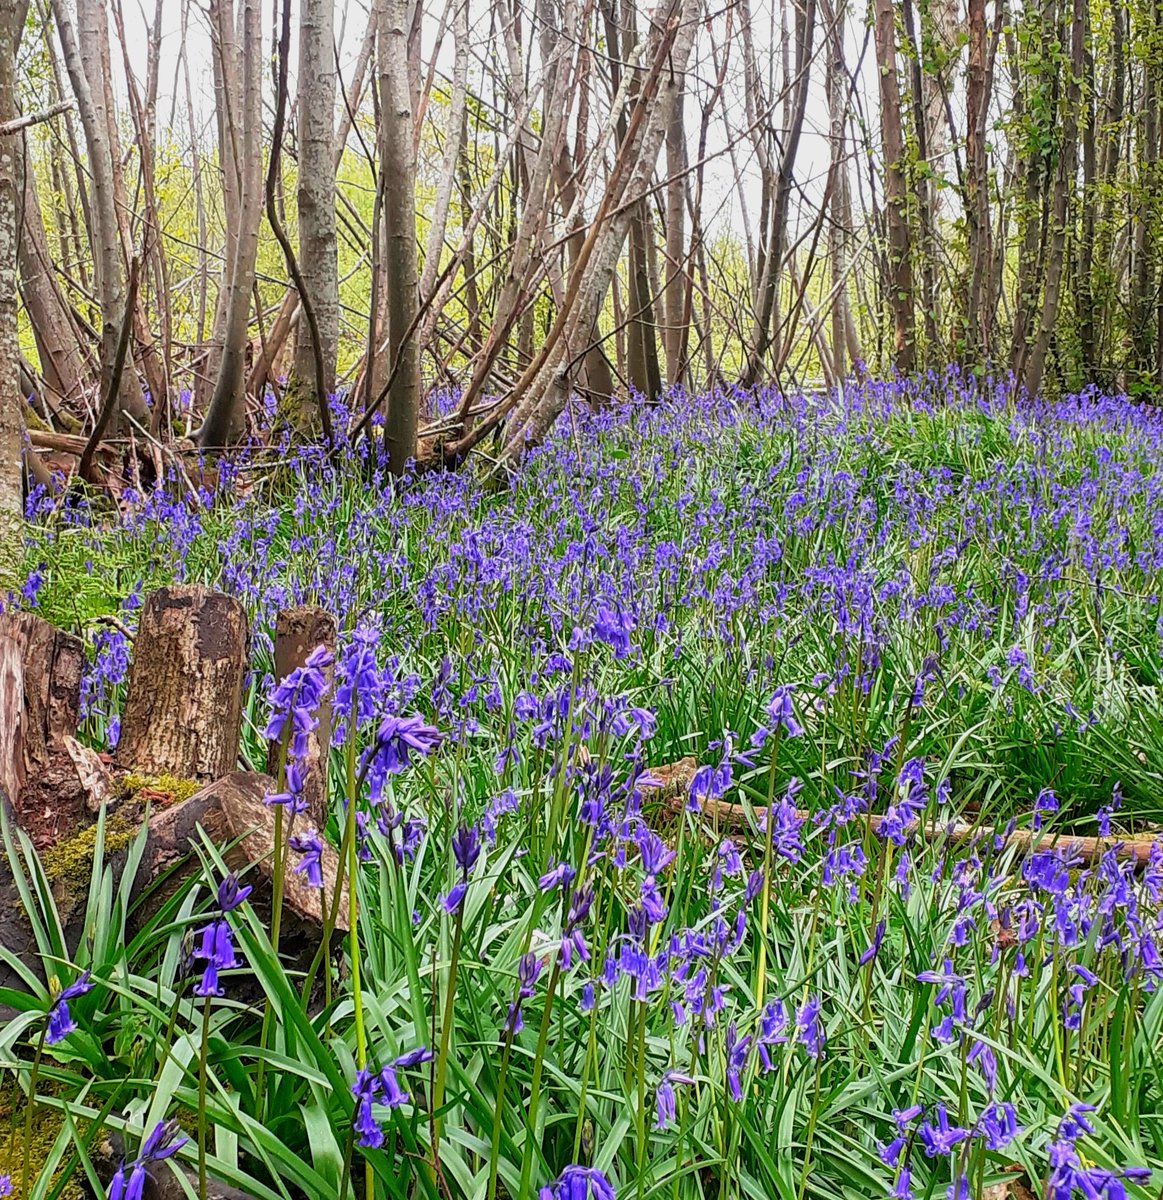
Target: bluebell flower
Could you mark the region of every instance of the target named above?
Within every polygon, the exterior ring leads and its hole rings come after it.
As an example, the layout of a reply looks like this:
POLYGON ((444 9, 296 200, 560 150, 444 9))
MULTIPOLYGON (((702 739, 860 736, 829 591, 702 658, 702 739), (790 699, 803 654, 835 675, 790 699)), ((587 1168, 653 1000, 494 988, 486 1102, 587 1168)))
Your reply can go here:
POLYGON ((911 1171, 906 1165, 899 1173, 893 1191, 893 1200, 914 1200, 914 1194, 911 1188, 911 1171))
POLYGON ((195 994, 207 997, 224 995, 218 977, 218 971, 238 966, 231 929, 225 915, 236 909, 251 893, 253 887, 240 885, 236 876, 231 872, 220 882, 217 893, 218 914, 201 931, 193 957, 205 961, 201 979, 194 989, 195 994))
POLYGON ((359 1135, 359 1145, 373 1149, 384 1145, 384 1132, 381 1123, 374 1114, 373 1105, 377 1103, 390 1109, 398 1108, 410 1100, 410 1096, 400 1085, 397 1072, 431 1061, 433 1054, 427 1047, 419 1047, 393 1060, 378 1072, 367 1069, 358 1070, 351 1091, 356 1103, 352 1126, 359 1135))
POLYGON ((576 870, 569 864, 563 861, 553 866, 539 878, 539 887, 542 892, 549 892, 562 885, 568 885, 576 876, 576 870))
POLYGON ((571 1165, 566 1167, 555 1182, 541 1188, 539 1192, 539 1200, 616 1200, 615 1189, 603 1172, 597 1169, 578 1165, 571 1165))
POLYGON ((271 713, 264 735, 268 740, 278 741, 283 735, 289 719, 292 731, 288 747, 291 758, 303 760, 308 752, 308 737, 318 724, 318 709, 328 689, 325 671, 333 664, 333 656, 323 645, 310 652, 303 666, 294 669, 276 685, 270 701, 271 713))
POLYGON ((143 1142, 138 1157, 131 1162, 122 1161, 112 1178, 107 1200, 141 1200, 147 1180, 150 1176, 149 1168, 168 1159, 179 1151, 189 1140, 181 1131, 176 1119, 159 1122, 143 1142))
POLYGON ((865 966, 877 956, 882 945, 886 930, 886 921, 883 919, 878 922, 872 941, 860 957, 858 965, 865 966))
POLYGON ((307 805, 303 794, 306 778, 298 759, 290 759, 286 765, 286 787, 284 791, 268 793, 264 798, 265 804, 283 806, 292 816, 305 812, 307 805))
POLYGON ((523 955, 518 964, 518 975, 519 987, 516 1000, 510 1004, 507 1020, 507 1028, 511 1034, 515 1034, 523 1028, 523 1002, 534 995, 536 982, 544 966, 544 962, 532 951, 523 955))
POLYGON ((740 1074, 745 1065, 751 1041, 751 1034, 740 1038, 737 1033, 736 1026, 733 1021, 727 1029, 725 1048, 727 1081, 732 1098, 738 1103, 742 1098, 740 1074))
POLYGON ((993 1102, 979 1116, 979 1125, 985 1137, 986 1145, 990 1150, 999 1151, 1007 1147, 1021 1131, 1014 1107, 1011 1103, 1001 1103, 993 1102))
POLYGON ((629 654, 632 647, 630 635, 635 627, 635 623, 628 613, 620 609, 616 611, 605 604, 600 604, 598 610, 598 614, 593 627, 594 636, 612 646, 617 659, 625 659, 629 654))
POLYGON ((986 1083, 988 1092, 991 1096, 997 1088, 998 1064, 994 1050, 984 1041, 975 1039, 967 1055, 967 1061, 976 1064, 981 1071, 986 1083))
POLYGON ((368 773, 369 788, 372 799, 378 802, 382 795, 383 787, 388 777, 403 771, 411 765, 414 757, 428 757, 440 746, 443 736, 439 730, 427 724, 421 716, 414 714, 410 716, 388 715, 381 723, 375 741, 366 753, 364 762, 368 773))
POLYGON ((310 831, 306 834, 292 836, 289 841, 290 848, 300 855, 300 861, 293 867, 294 871, 304 874, 308 886, 315 888, 322 888, 324 883, 321 861, 324 843, 316 831, 310 831))
POLYGON ((481 850, 481 842, 478 828, 474 825, 469 826, 461 825, 452 838, 452 845, 455 862, 460 869, 463 877, 469 876, 479 858, 481 850))
MULTIPOLYGON (((93 986, 89 971, 85 969, 75 982, 54 993, 49 1010, 46 1038, 47 1044, 54 1045, 61 1041, 77 1028, 70 1011, 69 1002, 88 992, 93 986)), ((55 989, 56 983, 55 976, 53 982, 55 989)))
POLYGON ((706 802, 723 798, 733 783, 733 770, 729 758, 726 754, 718 766, 706 765, 698 768, 691 780, 687 808, 691 811, 698 812, 706 802))
POLYGON ((1045 817, 1059 811, 1059 803, 1052 789, 1046 786, 1039 793, 1035 802, 1035 811, 1033 821, 1033 827, 1036 831, 1042 829, 1045 817))
POLYGON ((809 996, 801 1006, 797 1014, 797 1038, 812 1058, 819 1058, 824 1050, 826 1042, 826 1034, 821 1015, 821 1002, 818 996, 809 996))
POLYGON ((676 1103, 675 1084, 694 1084, 694 1078, 674 1070, 668 1070, 663 1076, 656 1091, 656 1128, 663 1131, 676 1116, 676 1103))
POLYGON ((926 1123, 920 1127, 919 1135, 928 1157, 939 1157, 950 1154, 953 1148, 968 1136, 968 1130, 949 1124, 948 1112, 944 1104, 939 1104, 936 1109, 937 1117, 936 1123, 926 1123))

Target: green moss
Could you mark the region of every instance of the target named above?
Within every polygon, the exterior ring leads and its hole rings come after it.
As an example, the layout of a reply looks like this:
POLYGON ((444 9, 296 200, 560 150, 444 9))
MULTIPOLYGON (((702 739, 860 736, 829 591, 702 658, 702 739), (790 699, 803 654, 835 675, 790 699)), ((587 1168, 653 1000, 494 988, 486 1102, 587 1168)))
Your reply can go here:
POLYGON ((170 798, 170 803, 179 803, 187 799, 197 791, 201 785, 197 781, 180 778, 171 774, 151 775, 135 772, 130 772, 124 776, 122 783, 126 798, 133 799, 143 791, 148 791, 152 800, 156 801, 160 798, 155 793, 163 793, 170 798))
MULTIPOLYGON (((24 1096, 14 1084, 8 1084, 0 1095, 0 1173, 10 1172, 13 1189, 9 1200, 23 1200, 21 1189, 22 1169, 25 1157, 23 1143, 25 1109, 24 1096)), ((37 1165, 47 1160, 64 1123, 62 1112, 44 1105, 38 1105, 33 1118, 28 1156, 32 1167, 30 1174, 30 1190, 35 1190, 34 1185, 38 1175, 37 1165)), ((84 1193, 75 1175, 65 1184, 60 1196, 61 1200, 78 1200, 84 1193)), ((78 1120, 77 1129, 83 1139, 88 1122, 78 1120)), ((61 1178, 59 1170, 53 1180, 61 1178)), ((70 1156, 66 1151, 65 1164, 70 1156)))
MULTIPOLYGON (((61 841, 44 851, 42 855, 42 864, 49 881, 54 884, 60 881, 87 879, 92 867, 96 850, 97 824, 85 828, 72 837, 61 841)), ((113 814, 105 822, 104 853, 108 855, 123 849, 130 844, 137 831, 137 824, 117 814, 113 814)))

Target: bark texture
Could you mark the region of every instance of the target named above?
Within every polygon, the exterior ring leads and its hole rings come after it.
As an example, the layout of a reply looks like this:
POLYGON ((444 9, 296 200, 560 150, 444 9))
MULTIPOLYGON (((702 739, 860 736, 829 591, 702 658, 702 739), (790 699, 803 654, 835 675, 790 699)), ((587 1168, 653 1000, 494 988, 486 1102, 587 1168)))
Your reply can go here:
MULTIPOLYGON (((299 29, 298 98, 298 156, 297 197, 299 232, 299 265, 317 322, 323 358, 324 383, 329 393, 334 389, 339 331, 334 136, 336 77, 333 20, 334 0, 302 0, 299 29)), ((300 317, 296 331, 294 373, 299 400, 298 425, 311 428, 318 419, 317 403, 326 403, 326 397, 315 398, 315 360, 308 323, 300 317)))
POLYGON ((415 170, 411 93, 408 70, 408 0, 386 0, 381 10, 378 48, 381 98, 380 169, 383 174, 384 273, 387 295, 390 386, 384 436, 391 473, 403 475, 409 459, 415 458, 421 394, 418 345, 412 328, 417 312, 417 256, 415 210, 415 170))
MULTIPOLYGON (((219 448, 238 438, 245 426, 244 391, 250 308, 256 280, 256 264, 263 199, 261 82, 264 59, 261 49, 260 0, 243 0, 240 17, 242 29, 240 57, 233 56, 230 45, 223 45, 223 104, 230 104, 230 72, 241 58, 241 87, 237 89, 240 103, 219 120, 225 128, 226 140, 238 148, 229 158, 223 175, 229 180, 232 164, 236 166, 237 220, 232 237, 228 237, 227 266, 220 306, 222 313, 222 339, 215 386, 198 441, 207 448, 219 448)), ((233 204, 227 202, 228 215, 233 204)))
POLYGON ((85 653, 80 639, 55 627, 31 612, 0 613, 0 676, 0 725, 5 731, 0 741, 0 782, 9 796, 18 822, 41 847, 68 835, 89 819, 85 764, 72 752, 80 716, 80 692, 85 653))
POLYGON ((213 780, 235 769, 239 754, 243 681, 247 662, 248 628, 244 611, 236 599, 197 585, 175 585, 154 591, 144 605, 133 651, 127 697, 116 757, 119 766, 154 774, 169 773, 183 779, 213 780))
POLYGON ((897 67, 895 12, 892 0, 875 0, 874 29, 879 85, 886 210, 886 270, 885 285, 893 329, 893 359, 898 370, 905 375, 911 373, 915 365, 915 321, 904 141, 900 88, 897 67))
MULTIPOLYGON (((17 257, 16 188, 16 148, 18 135, 0 135, 0 598, 17 586, 16 571, 22 544, 22 424, 18 383, 20 358, 17 325, 16 261, 17 257)), ((16 114, 15 54, 18 34, 16 26, 17 14, 9 4, 0 14, 0 122, 11 120, 16 114)))

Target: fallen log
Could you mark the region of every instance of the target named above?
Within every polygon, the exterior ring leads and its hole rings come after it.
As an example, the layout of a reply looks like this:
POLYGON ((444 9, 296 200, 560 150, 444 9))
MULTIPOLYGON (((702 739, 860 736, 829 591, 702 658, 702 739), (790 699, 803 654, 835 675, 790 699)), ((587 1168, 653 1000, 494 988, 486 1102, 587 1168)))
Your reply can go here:
MULTIPOLYGON (((1042 833, 1025 829, 1015 829, 1007 832, 993 825, 976 825, 960 821, 942 822, 910 822, 904 833, 929 841, 947 840, 957 842, 1000 838, 1004 847, 1014 847, 1027 854, 1053 850, 1068 852, 1088 864, 1096 863, 1109 851, 1114 851, 1117 857, 1142 865, 1148 861, 1157 838, 1122 836, 1101 837, 1076 835, 1064 832, 1042 833)), ((686 808, 690 787, 698 765, 692 756, 675 763, 652 769, 647 773, 659 782, 660 802, 670 815, 676 815, 686 808)), ((701 802, 700 811, 723 831, 762 833, 753 827, 748 808, 717 799, 701 802)), ((870 814, 867 819, 872 832, 879 833, 885 819, 884 814, 870 814)), ((806 810, 796 810, 800 820, 809 821, 816 815, 806 810)))
MULTIPOLYGON (((186 800, 151 815, 141 870, 143 882, 156 877, 188 856, 198 840, 200 826, 215 844, 226 848, 224 855, 227 865, 238 874, 247 873, 263 885, 254 900, 259 903, 273 878, 275 809, 264 802, 266 796, 276 790, 274 779, 264 773, 235 771, 198 790, 186 800)), ((323 926, 323 904, 330 908, 335 892, 339 863, 338 854, 325 842, 320 864, 324 882, 322 890, 308 886, 303 875, 293 870, 297 860, 292 852, 285 880, 285 904, 307 924, 323 926)), ((336 927, 347 929, 348 892, 346 879, 336 927)))

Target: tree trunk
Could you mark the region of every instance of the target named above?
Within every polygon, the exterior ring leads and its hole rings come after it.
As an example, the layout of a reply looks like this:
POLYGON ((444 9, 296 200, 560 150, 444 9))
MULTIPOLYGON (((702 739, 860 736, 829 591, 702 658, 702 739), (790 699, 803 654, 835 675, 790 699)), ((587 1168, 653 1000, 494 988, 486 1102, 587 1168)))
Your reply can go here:
MULTIPOLYGON (((298 263, 317 322, 323 358, 323 379, 329 395, 334 390, 339 332, 339 315, 334 138, 336 71, 333 24, 334 0, 301 0, 299 31, 298 90, 298 156, 297 191, 299 245, 298 263)), ((315 396, 315 360, 309 323, 301 318, 297 325, 293 371, 294 386, 287 389, 298 410, 287 415, 300 429, 313 429, 319 422, 318 405, 328 403, 328 396, 315 396)))
POLYGON ((906 35, 909 41, 912 82, 912 104, 916 155, 915 190, 919 222, 919 250, 922 310, 925 338, 923 349, 925 362, 931 366, 936 362, 938 347, 935 220, 934 181, 938 168, 930 157, 929 142, 931 92, 937 83, 932 75, 925 76, 925 46, 917 37, 913 0, 903 0, 902 7, 906 35))
MULTIPOLYGON (((16 152, 20 135, 0 135, 0 599, 19 586, 18 574, 22 555, 22 437, 21 397, 19 387, 20 355, 17 322, 17 287, 16 152)), ((8 6, 0 12, 0 124, 14 118, 17 110, 16 71, 16 51, 23 14, 8 6)))
POLYGON ((36 343, 41 372, 47 389, 52 393, 54 409, 59 401, 77 402, 86 386, 87 376, 83 350, 71 312, 55 276, 53 257, 49 249, 34 172, 26 162, 20 135, 13 139, 22 200, 22 225, 19 238, 20 291, 36 343))
POLYGON ((901 117, 902 109, 897 67, 895 12, 892 0, 874 0, 874 34, 878 71, 887 227, 887 276, 885 283, 893 328, 893 359, 898 371, 907 375, 915 369, 915 327, 913 281, 905 167, 905 148, 901 117))
POLYGON ((182 779, 213 780, 235 769, 239 753, 243 683, 248 659, 248 627, 245 613, 236 599, 198 585, 171 585, 152 593, 145 602, 134 644, 126 702, 116 756, 118 766, 157 774, 168 773, 182 779))
MULTIPOLYGON (((261 79, 265 59, 261 47, 260 0, 243 0, 241 11, 242 37, 241 53, 242 73, 239 151, 236 157, 241 183, 238 221, 227 275, 223 340, 214 390, 198 440, 204 448, 220 448, 239 438, 245 426, 245 399, 244 390, 250 307, 256 279, 256 264, 263 200, 261 79)), ((233 139, 234 119, 228 121, 228 141, 233 139)))
POLYGON ((58 629, 33 613, 4 613, 0 615, 0 642, 14 649, 13 657, 20 683, 3 689, 8 697, 0 721, 15 737, 5 750, 0 765, 0 780, 6 787, 18 821, 41 847, 71 833, 87 820, 87 790, 79 775, 73 749, 80 716, 80 691, 85 658, 81 639, 58 629))
MULTIPOLYGON (((777 168, 764 193, 771 196, 761 217, 759 241, 755 318, 746 353, 743 381, 745 386, 755 386, 771 355, 778 363, 780 358, 779 333, 774 328, 778 322, 779 290, 788 243, 787 228, 789 208, 794 181, 794 169, 807 109, 815 18, 815 0, 795 0, 795 49, 794 72, 787 80, 784 104, 784 128, 777 168)), ((755 80, 759 73, 753 66, 750 76, 755 80)))
POLYGON ((666 131, 666 278, 664 298, 665 323, 664 342, 666 359, 667 381, 672 387, 684 384, 685 308, 687 268, 684 257, 685 253, 684 221, 685 217, 687 157, 684 117, 685 89, 681 80, 675 96, 666 131))
POLYGON ((442 256, 460 152, 467 107, 466 100, 469 45, 468 0, 452 0, 455 5, 454 26, 454 55, 450 99, 443 133, 444 145, 441 168, 426 241, 420 287, 420 298, 426 302, 432 297, 442 256))
MULTIPOLYGON (((117 187, 107 108, 107 78, 98 35, 91 30, 92 23, 106 20, 103 6, 88 0, 78 6, 78 34, 65 0, 51 0, 66 65, 84 131, 91 184, 91 237, 101 315, 101 394, 106 395, 113 378, 119 336, 125 315, 126 291, 122 234, 116 206, 117 187)), ((122 370, 112 428, 116 430, 118 413, 126 412, 142 423, 148 417, 136 370, 122 370)))
POLYGON ((399 477, 416 454, 421 395, 418 346, 412 327, 417 311, 417 255, 415 209, 415 173, 411 97, 408 66, 408 0, 386 0, 380 14, 378 49, 381 107, 380 135, 380 169, 383 174, 384 276, 387 292, 389 360, 392 376, 383 436, 391 473, 399 477))
POLYGON ((1074 0, 1070 24, 1070 60, 1067 72, 1058 167, 1055 175, 1049 249, 1046 262, 1045 283, 1037 329, 1020 377, 1031 396, 1039 392, 1057 320, 1066 264, 1066 248, 1070 199, 1076 184, 1077 138, 1085 48, 1083 34, 1085 0, 1074 0))
POLYGON ((970 360, 988 361, 991 348, 992 310, 987 301, 989 272, 993 257, 991 242, 991 219, 989 207, 986 119, 990 93, 987 60, 985 0, 968 0, 968 54, 966 136, 966 218, 970 274, 967 301, 967 349, 970 360))
POLYGON ((653 299, 649 276, 648 254, 652 228, 645 199, 636 205, 630 221, 629 270, 629 290, 630 320, 628 331, 628 362, 631 385, 648 400, 656 399, 662 388, 657 341, 653 299))
POLYGON ((847 156, 847 128, 848 92, 844 54, 844 41, 846 22, 846 0, 842 0, 833 13, 828 4, 822 5, 822 14, 829 30, 826 82, 829 110, 829 133, 834 184, 830 199, 830 215, 828 238, 831 273, 832 367, 838 382, 842 382, 848 370, 848 357, 855 363, 860 354, 849 297, 849 240, 852 234, 852 218, 847 156))
POLYGON ((650 65, 600 205, 571 279, 569 294, 539 352, 514 389, 503 454, 510 463, 543 438, 567 404, 578 363, 573 347, 584 344, 584 333, 592 329, 609 288, 626 239, 635 199, 643 198, 651 186, 669 115, 693 45, 700 0, 671 0, 665 9, 655 9, 646 60, 650 65))

